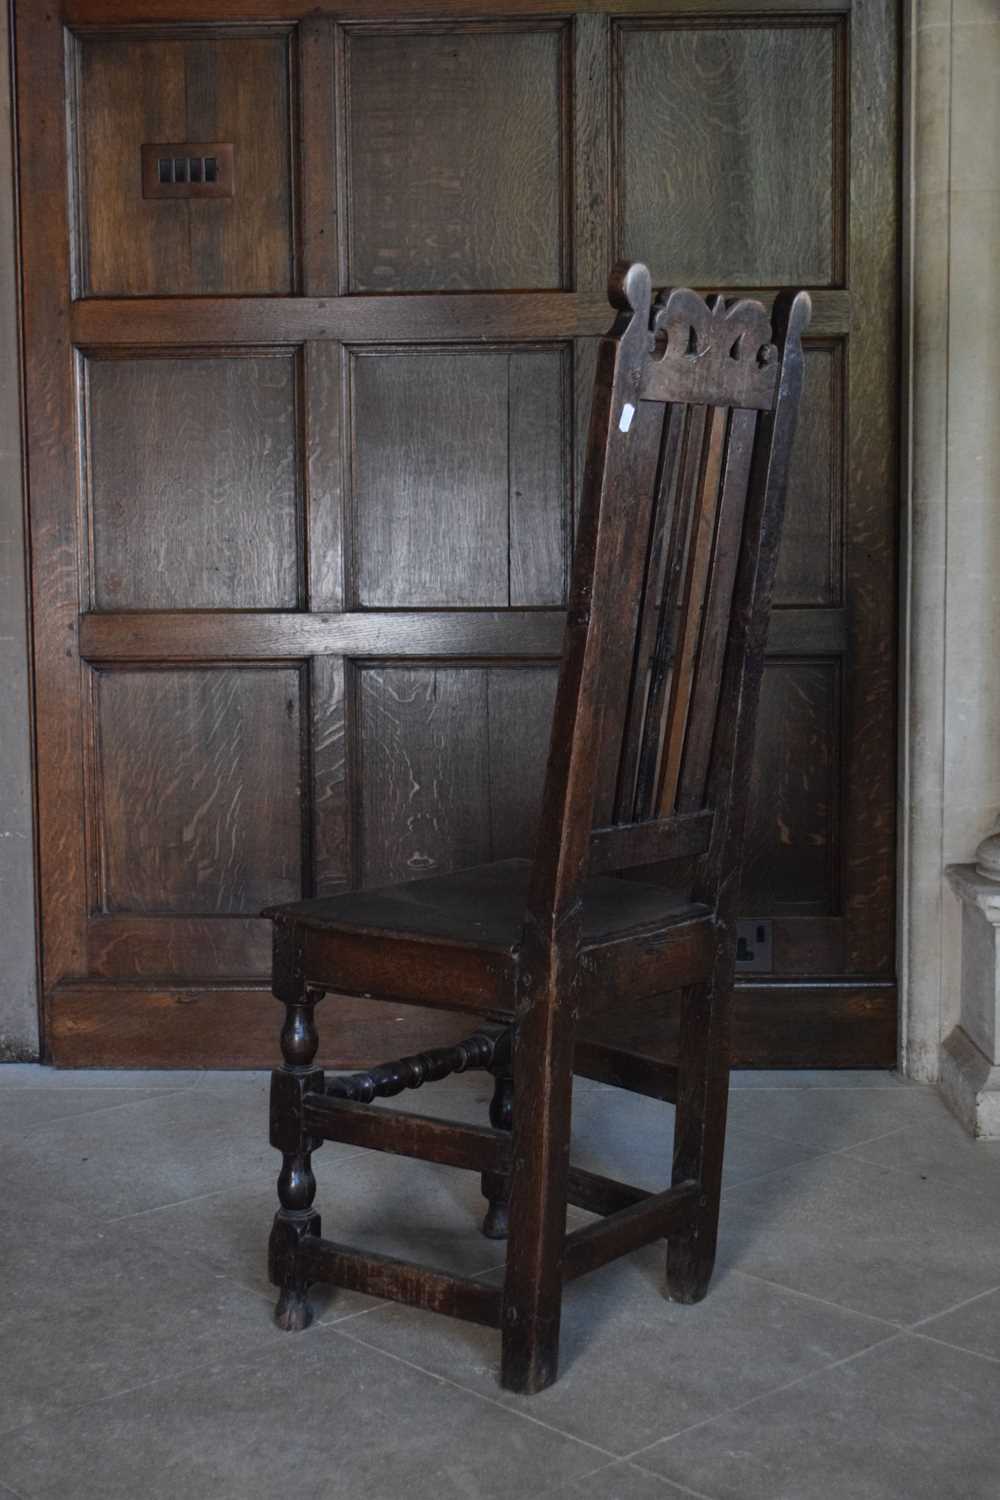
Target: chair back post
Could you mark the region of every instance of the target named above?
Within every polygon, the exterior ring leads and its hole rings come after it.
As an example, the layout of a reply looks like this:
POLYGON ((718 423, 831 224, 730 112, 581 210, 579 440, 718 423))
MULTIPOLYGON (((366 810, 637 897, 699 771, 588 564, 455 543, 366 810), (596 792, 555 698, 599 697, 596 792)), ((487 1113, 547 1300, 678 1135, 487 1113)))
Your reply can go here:
POLYGON ((577 541, 527 917, 527 939, 547 945, 558 933, 563 943, 579 914, 579 887, 587 871, 593 808, 602 756, 594 754, 596 746, 607 752, 611 701, 606 686, 615 669, 629 676, 638 608, 637 590, 622 590, 622 579, 642 566, 641 521, 649 509, 648 491, 657 456, 659 423, 644 423, 636 430, 641 406, 639 392, 648 350, 651 286, 649 271, 643 264, 619 262, 609 280, 609 300, 620 312, 609 334, 601 340, 591 412, 577 541))

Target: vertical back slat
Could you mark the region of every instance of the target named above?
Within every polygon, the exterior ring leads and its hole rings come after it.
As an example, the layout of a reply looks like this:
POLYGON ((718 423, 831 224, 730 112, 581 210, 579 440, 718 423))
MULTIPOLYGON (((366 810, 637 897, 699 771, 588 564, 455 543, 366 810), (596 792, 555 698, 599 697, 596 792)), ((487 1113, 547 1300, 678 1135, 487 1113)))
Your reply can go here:
POLYGON ((665 423, 641 609, 640 626, 637 638, 622 745, 614 817, 614 822, 625 823, 633 821, 636 785, 643 730, 646 720, 665 583, 665 574, 671 555, 678 488, 679 463, 688 410, 686 406, 675 404, 669 408, 665 423))
POLYGON ((615 608, 606 611, 603 623, 605 642, 599 671, 605 730, 599 746, 594 815, 596 822, 611 822, 614 812, 621 745, 619 726, 627 721, 629 692, 641 603, 633 582, 642 575, 654 513, 654 497, 666 408, 659 402, 640 402, 633 420, 635 430, 630 434, 636 487, 635 516, 627 536, 618 539, 619 571, 622 588, 615 608))
POLYGON ((687 565, 684 605, 679 625, 678 642, 673 673, 656 803, 659 816, 667 816, 674 808, 701 632, 702 616, 709 584, 710 565, 713 557, 720 486, 730 411, 723 407, 714 407, 706 436, 704 460, 697 493, 687 565))
POLYGON ((701 405, 688 407, 680 469, 678 496, 675 504, 657 638, 651 670, 647 710, 642 739, 633 812, 633 820, 640 821, 654 816, 656 790, 666 727, 665 709, 673 673, 688 588, 688 563, 697 502, 705 467, 705 434, 707 409, 701 405))
POLYGON ((702 808, 721 683, 724 653, 746 506, 746 492, 757 421, 757 412, 741 409, 732 410, 715 534, 708 595, 706 600, 693 689, 684 744, 676 806, 679 813, 702 808))

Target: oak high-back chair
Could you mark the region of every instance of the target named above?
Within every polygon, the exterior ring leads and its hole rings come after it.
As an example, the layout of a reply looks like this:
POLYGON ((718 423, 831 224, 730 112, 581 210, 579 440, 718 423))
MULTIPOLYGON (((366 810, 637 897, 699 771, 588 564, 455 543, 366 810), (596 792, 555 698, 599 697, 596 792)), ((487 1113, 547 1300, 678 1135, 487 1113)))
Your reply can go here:
POLYGON ((501 1383, 511 1391, 536 1392, 556 1379, 563 1284, 655 1239, 666 1238, 668 1295, 686 1303, 705 1295, 715 1254, 728 1087, 728 1029, 734 966, 734 908, 739 882, 755 721, 789 457, 802 379, 801 336, 811 313, 806 292, 779 294, 770 317, 762 304, 673 290, 652 305, 649 271, 636 263, 615 267, 609 295, 620 314, 600 349, 571 595, 535 855, 390 887, 274 908, 274 994, 286 1005, 282 1065, 272 1074, 271 1143, 284 1155, 269 1254, 281 1327, 298 1330, 309 1322, 308 1286, 319 1280, 483 1323, 502 1331, 501 1383), (322 1239, 310 1155, 323 1140, 335 1140, 479 1171, 489 1206, 483 1232, 510 1239, 503 1288, 322 1239), (671 1184, 652 1194, 570 1166, 571 1085, 576 1069, 677 1102, 671 1184), (344 1078, 318 1070, 314 1006, 329 991, 470 1012, 487 1024, 465 1041, 344 1078), (623 1000, 660 1004, 674 990, 682 993, 677 1061, 631 1077, 633 1058, 582 1043, 588 1016, 623 1000), (393 1111, 370 1101, 470 1068, 488 1068, 496 1079, 489 1128, 393 1111), (567 1235, 567 1202, 602 1216, 567 1235))

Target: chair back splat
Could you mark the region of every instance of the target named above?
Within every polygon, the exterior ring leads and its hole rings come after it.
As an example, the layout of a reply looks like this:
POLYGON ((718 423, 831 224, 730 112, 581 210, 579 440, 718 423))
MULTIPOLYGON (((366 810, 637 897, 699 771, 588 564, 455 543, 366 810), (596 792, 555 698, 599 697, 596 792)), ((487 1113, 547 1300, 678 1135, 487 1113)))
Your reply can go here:
POLYGON ((806 292, 779 294, 770 313, 756 300, 705 299, 683 288, 653 298, 646 266, 621 264, 612 273, 609 296, 619 315, 600 348, 571 595, 535 855, 397 885, 274 907, 274 994, 286 1007, 281 1064, 272 1074, 271 1143, 283 1154, 269 1260, 282 1328, 307 1326, 309 1284, 320 1280, 500 1328, 502 1385, 518 1392, 536 1392, 556 1379, 563 1285, 646 1243, 667 1239, 667 1292, 676 1301, 700 1300, 714 1265, 726 1121, 734 934, 756 714, 810 304, 806 292), (503 1288, 322 1238, 310 1156, 327 1139, 478 1171, 488 1207, 483 1233, 509 1241, 503 1288), (573 1166, 569 1160, 573 1072, 676 1103, 674 1144, 662 1191, 652 1193, 573 1166), (327 992, 469 1012, 479 1023, 469 1040, 329 1080, 317 1065, 315 1007, 327 992), (476 1067, 494 1079, 489 1125, 446 1121, 372 1103, 476 1067), (657 1017, 670 993, 681 997, 672 1055, 651 1057, 613 1027, 626 1001, 657 1017), (565 1231, 568 1203, 600 1216, 580 1230, 565 1231))

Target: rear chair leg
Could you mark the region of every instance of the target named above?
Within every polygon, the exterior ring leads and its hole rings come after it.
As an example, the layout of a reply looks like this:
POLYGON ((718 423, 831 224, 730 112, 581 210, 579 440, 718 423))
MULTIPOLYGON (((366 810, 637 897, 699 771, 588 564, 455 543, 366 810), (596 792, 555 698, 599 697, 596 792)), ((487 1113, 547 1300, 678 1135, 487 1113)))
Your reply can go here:
MULTIPOLYGON (((510 1132, 512 1128, 513 1108, 512 1038, 509 1030, 498 1043, 490 1069, 495 1081, 489 1113, 490 1122, 494 1129, 510 1132)), ((509 1223, 510 1173, 486 1171, 481 1175, 482 1193, 489 1203, 481 1231, 487 1238, 500 1240, 507 1238, 509 1223)))
POLYGON ((728 1036, 732 981, 721 991, 713 982, 686 989, 682 1001, 678 1092, 672 1181, 674 1185, 694 1179, 703 1186, 688 1229, 668 1239, 666 1280, 669 1299, 682 1303, 694 1303, 704 1299, 713 1273, 717 1242, 729 1085, 728 1036))
POLYGON ((273 992, 286 1006, 286 1018, 281 1034, 283 1065, 272 1072, 270 1104, 270 1143, 283 1154, 278 1181, 279 1209, 274 1220, 269 1245, 269 1275, 280 1291, 275 1313, 277 1325, 287 1331, 300 1331, 309 1326, 313 1315, 307 1298, 308 1285, 298 1267, 298 1249, 304 1237, 321 1233, 320 1215, 312 1209, 316 1188, 310 1155, 322 1142, 307 1135, 302 1127, 303 1099, 308 1092, 323 1092, 324 1072, 312 1066, 318 1046, 313 1011, 324 992, 306 988, 291 934, 276 928, 275 934, 273 992))

